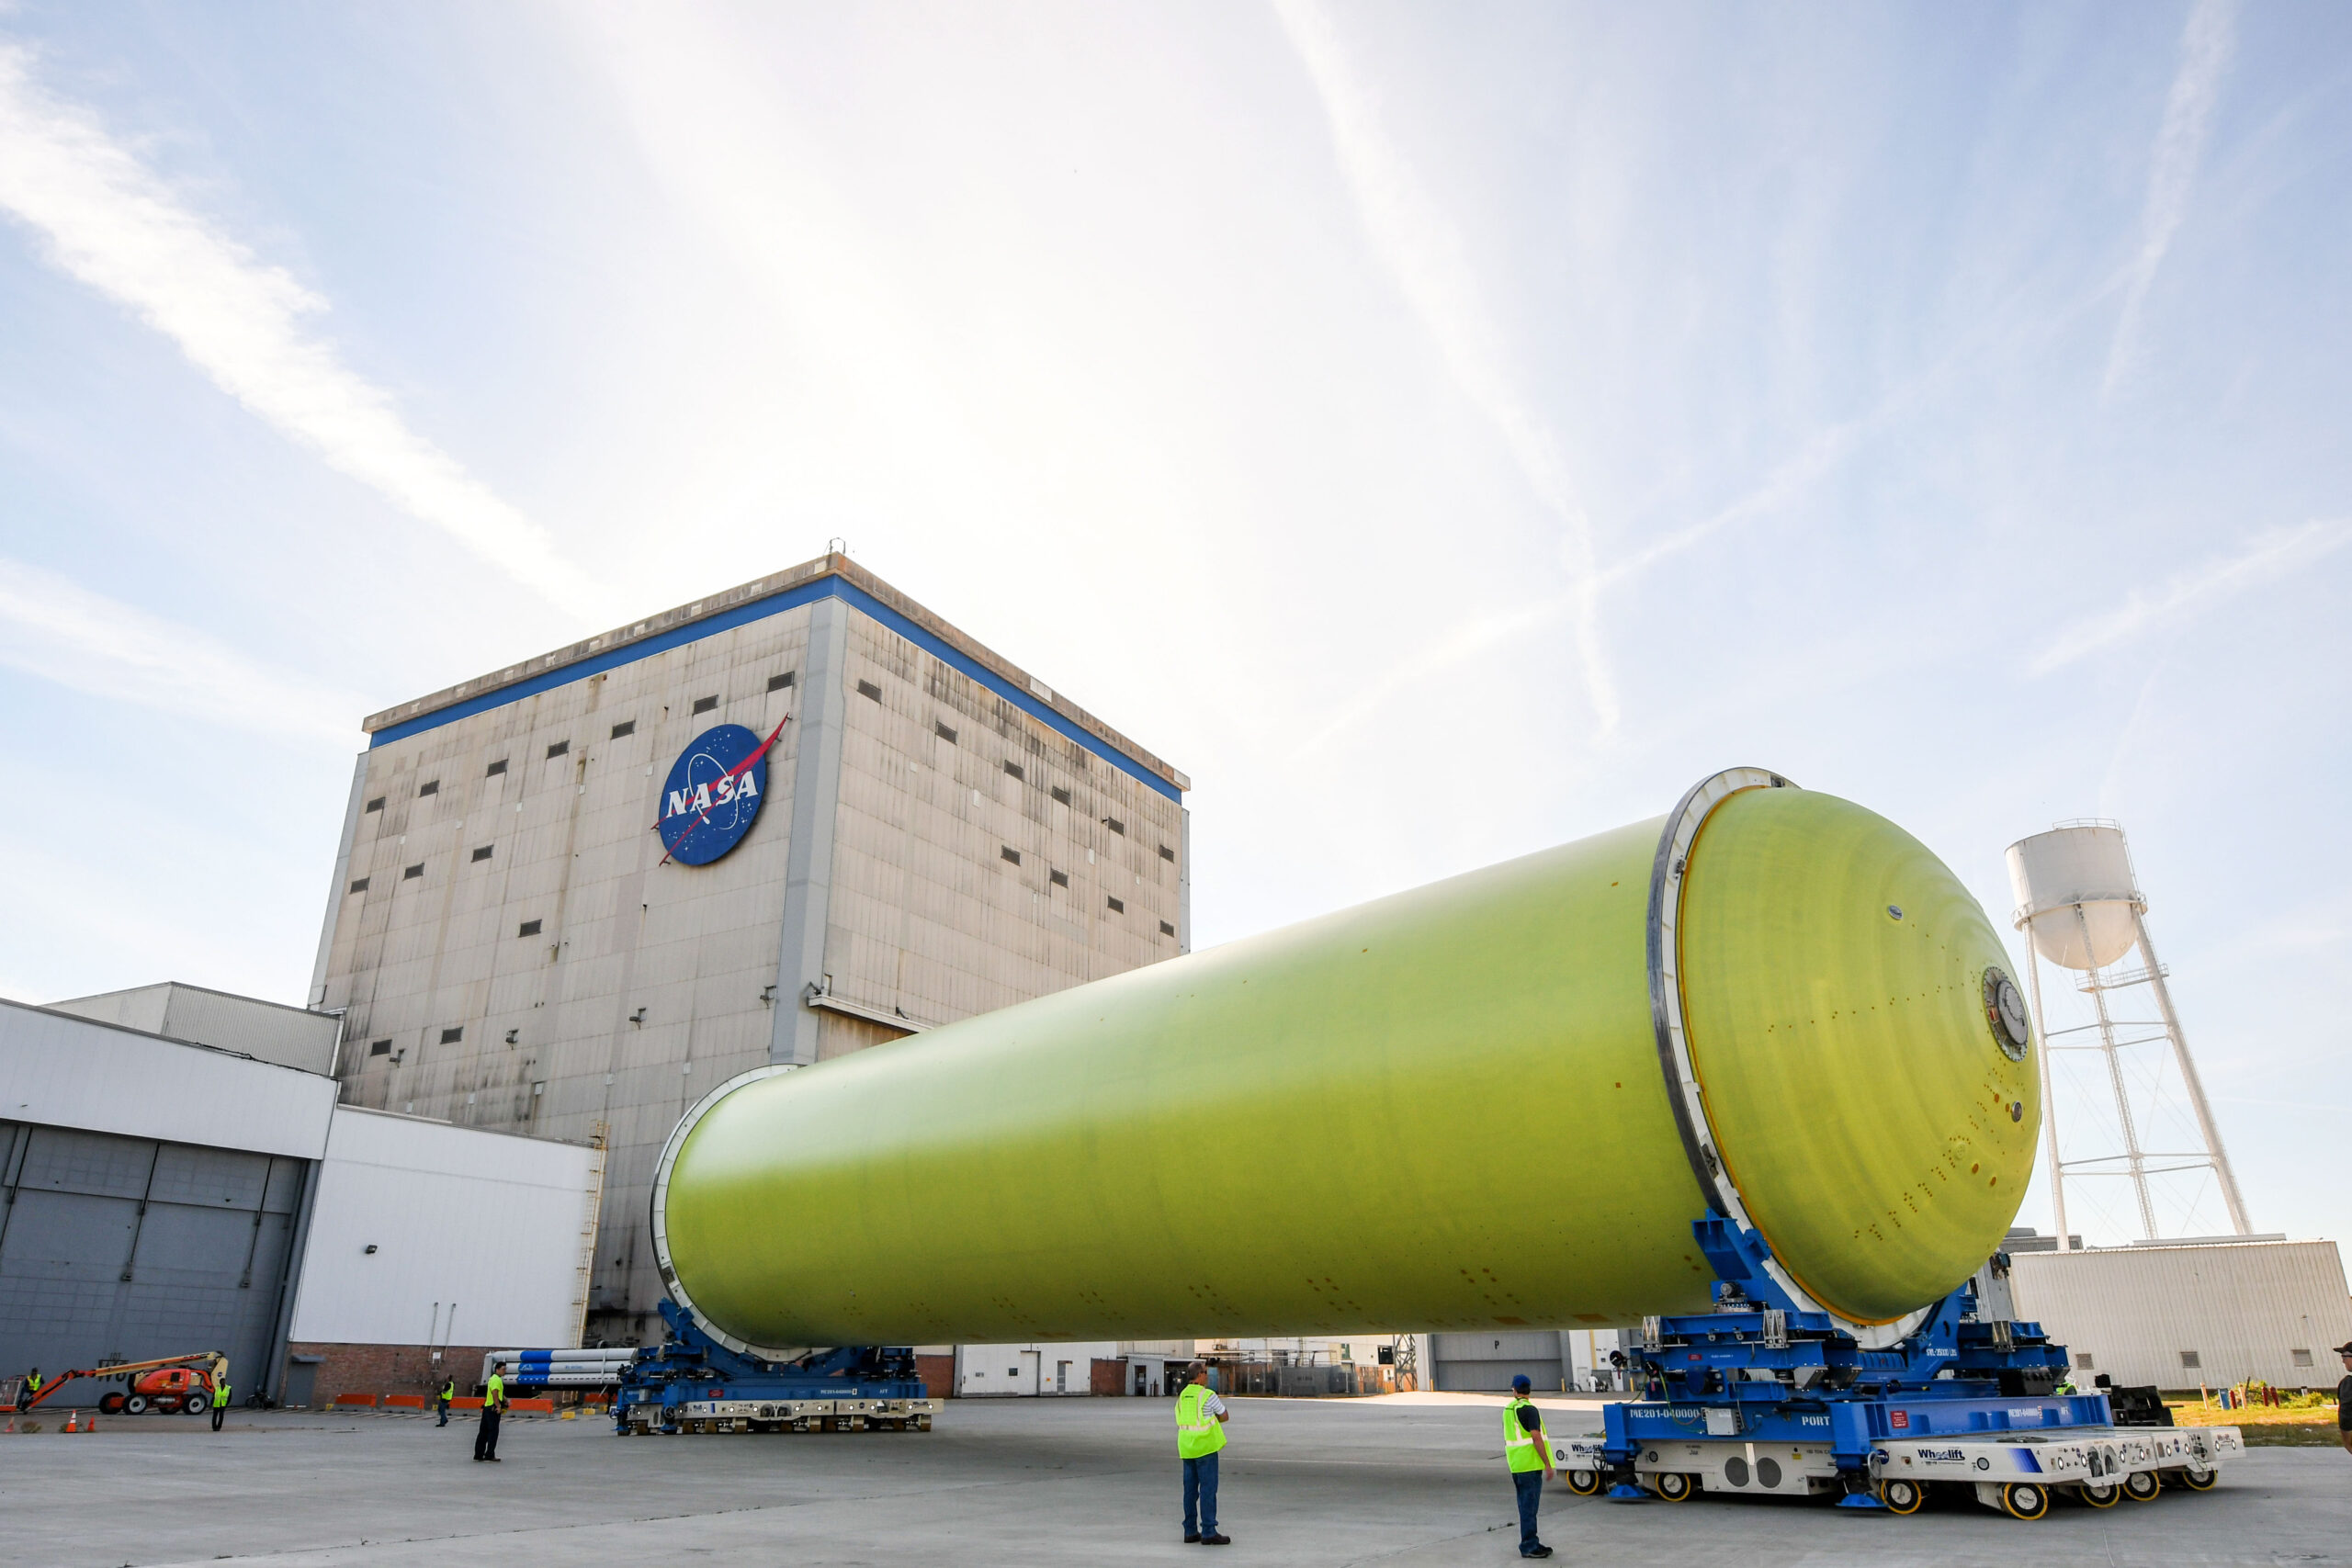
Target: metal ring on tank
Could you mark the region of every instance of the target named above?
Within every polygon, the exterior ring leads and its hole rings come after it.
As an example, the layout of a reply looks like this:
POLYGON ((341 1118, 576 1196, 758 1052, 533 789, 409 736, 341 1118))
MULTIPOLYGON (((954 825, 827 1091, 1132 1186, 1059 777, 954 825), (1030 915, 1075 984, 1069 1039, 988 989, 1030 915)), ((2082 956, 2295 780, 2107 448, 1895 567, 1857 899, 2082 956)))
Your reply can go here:
POLYGON ((650 1234, 658 1269, 669 1295, 693 1315, 703 1331, 732 1351, 771 1362, 790 1361, 804 1354, 808 1348, 770 1348, 752 1345, 725 1331, 695 1303, 672 1265, 666 1235, 665 1200, 673 1166, 687 1138, 702 1118, 724 1098, 748 1084, 797 1069, 798 1064, 773 1064, 729 1077, 701 1099, 684 1114, 667 1140, 659 1156, 650 1194, 650 1234))
MULTIPOLYGON (((1763 1234, 1749 1214, 1718 1152, 1701 1086, 1690 1057, 1681 1004, 1679 937, 1680 907, 1691 849, 1712 811, 1732 795, 1754 788, 1798 788, 1782 775, 1757 768, 1733 768, 1710 776, 1690 789, 1668 818, 1653 862, 1647 936, 1647 970, 1657 1044, 1674 1119, 1699 1189, 1714 1211, 1743 1229, 1763 1234)), ((1815 1299, 1773 1255, 1762 1264, 1767 1275, 1803 1310, 1826 1313, 1864 1348, 1883 1348, 1900 1341, 1925 1322, 1932 1307, 1923 1307, 1888 1324, 1858 1323, 1815 1299)))

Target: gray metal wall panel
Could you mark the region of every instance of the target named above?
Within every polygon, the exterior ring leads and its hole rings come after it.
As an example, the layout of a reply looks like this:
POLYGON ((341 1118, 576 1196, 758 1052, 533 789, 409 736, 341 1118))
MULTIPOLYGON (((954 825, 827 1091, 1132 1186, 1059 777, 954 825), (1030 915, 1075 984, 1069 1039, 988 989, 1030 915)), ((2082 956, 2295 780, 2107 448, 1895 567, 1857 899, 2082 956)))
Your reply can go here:
POLYGON ((237 1151, 165 1144, 158 1154, 148 1196, 152 1201, 175 1202, 252 1211, 260 1208, 272 1162, 271 1156, 237 1151))
MULTIPOLYGON (((0 1366, 61 1368, 209 1350, 228 1352, 235 1382, 249 1389, 265 1382, 290 1255, 294 1217, 285 1208, 299 1201, 302 1161, 277 1159, 288 1179, 273 1184, 271 1156, 7 1123, 0 1128, 0 1147, 23 1145, 28 1182, 12 1189, 0 1229, 0 1366), (284 1201, 275 1212, 261 1207, 275 1185, 284 1201), (141 1205, 152 1170, 154 1192, 141 1205)), ((94 1404, 106 1386, 96 1383, 60 1394, 71 1404, 94 1404)))
POLYGON ((18 1184, 25 1188, 137 1199, 145 1193, 157 1146, 147 1141, 75 1130, 41 1127, 33 1129, 18 1184))

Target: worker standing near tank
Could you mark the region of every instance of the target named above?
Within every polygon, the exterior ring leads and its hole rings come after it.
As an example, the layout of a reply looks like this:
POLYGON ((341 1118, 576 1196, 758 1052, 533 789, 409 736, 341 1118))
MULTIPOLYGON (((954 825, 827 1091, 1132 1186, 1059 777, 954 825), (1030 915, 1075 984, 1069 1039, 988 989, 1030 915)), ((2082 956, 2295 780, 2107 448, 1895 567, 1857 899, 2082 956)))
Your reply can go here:
POLYGON ((499 1462, 496 1451, 501 1416, 506 1403, 505 1386, 503 1375, 503 1364, 494 1363, 490 1376, 486 1382, 473 1458, 477 1461, 499 1462))
POLYGON ((224 1372, 213 1381, 210 1403, 210 1429, 215 1432, 221 1431, 231 1395, 231 1385, 224 1372))
POLYGON ((1227 1443, 1223 1428, 1229 1414, 1220 1399, 1206 1384, 1208 1370, 1204 1361, 1193 1360, 1187 1369, 1187 1383, 1177 1398, 1175 1411, 1182 1472, 1184 1541, 1206 1545, 1230 1545, 1230 1540, 1216 1529, 1216 1496, 1218 1479, 1218 1455, 1227 1443))
POLYGON ((1514 1485, 1521 1529, 1520 1555, 1524 1558, 1549 1558, 1554 1551, 1540 1540, 1536 1525, 1544 1479, 1555 1473, 1547 1434, 1537 1408, 1529 1401, 1532 1381, 1521 1373, 1511 1380, 1512 1395, 1504 1408, 1505 1458, 1514 1485))
POLYGON ((455 1396, 454 1377, 446 1377, 444 1384, 435 1396, 439 1417, 436 1426, 445 1427, 448 1425, 450 1408, 455 1396))

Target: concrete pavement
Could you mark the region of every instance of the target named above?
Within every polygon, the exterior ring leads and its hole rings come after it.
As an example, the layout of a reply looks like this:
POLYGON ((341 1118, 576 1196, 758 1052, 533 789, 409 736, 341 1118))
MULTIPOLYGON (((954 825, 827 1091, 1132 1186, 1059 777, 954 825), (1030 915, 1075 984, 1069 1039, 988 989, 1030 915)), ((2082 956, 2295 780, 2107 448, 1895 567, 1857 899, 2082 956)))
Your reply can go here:
MULTIPOLYGON (((230 1562, 288 1567, 446 1568, 564 1561, 775 1565, 926 1561, 974 1565, 1189 1562, 1203 1549, 1182 1546, 1172 1421, 1163 1400, 951 1401, 934 1433, 616 1439, 600 1422, 512 1421, 503 1435, 501 1466, 472 1464, 469 1420, 438 1430, 428 1416, 242 1413, 217 1437, 192 1417, 104 1418, 94 1436, 0 1436, 0 1565, 86 1568, 230 1562)), ((1544 1533, 1565 1563, 1770 1565, 1853 1562, 2037 1568, 2043 1564, 2352 1562, 2352 1458, 2328 1450, 2261 1450, 2226 1472, 2219 1490, 2097 1512, 2069 1506, 2029 1525, 1967 1505, 1902 1518, 1853 1516, 1792 1500, 1714 1498, 1627 1506, 1547 1494, 1544 1533)), ((1518 1561, 1495 1402, 1433 1397, 1359 1401, 1235 1400, 1220 1512, 1235 1560, 1283 1564, 1498 1564, 1518 1561)), ((1555 1430, 1598 1427, 1589 1410, 1553 1407, 1555 1430)))

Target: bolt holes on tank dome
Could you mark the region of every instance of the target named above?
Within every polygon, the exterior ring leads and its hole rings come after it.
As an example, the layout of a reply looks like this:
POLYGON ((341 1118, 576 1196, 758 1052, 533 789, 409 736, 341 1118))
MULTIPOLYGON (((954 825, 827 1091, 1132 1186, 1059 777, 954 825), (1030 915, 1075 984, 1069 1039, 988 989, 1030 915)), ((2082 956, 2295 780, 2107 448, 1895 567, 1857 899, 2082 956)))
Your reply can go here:
POLYGON ((2030 1024, 2023 998, 2008 976, 1997 967, 1987 967, 1983 976, 1983 995, 1986 1017, 1996 1043, 2011 1061, 2023 1061, 2030 1038, 2030 1024))

